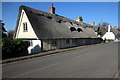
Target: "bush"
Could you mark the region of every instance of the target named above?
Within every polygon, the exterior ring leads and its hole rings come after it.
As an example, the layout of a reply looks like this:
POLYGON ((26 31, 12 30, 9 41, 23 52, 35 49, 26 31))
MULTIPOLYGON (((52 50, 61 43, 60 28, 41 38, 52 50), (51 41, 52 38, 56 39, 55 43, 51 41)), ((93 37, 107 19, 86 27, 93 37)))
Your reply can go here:
POLYGON ((7 38, 3 39, 2 40, 2 59, 5 59, 18 57, 27 55, 28 52, 27 49, 29 45, 29 42, 28 41, 24 41, 20 39, 16 39, 12 40, 7 38))

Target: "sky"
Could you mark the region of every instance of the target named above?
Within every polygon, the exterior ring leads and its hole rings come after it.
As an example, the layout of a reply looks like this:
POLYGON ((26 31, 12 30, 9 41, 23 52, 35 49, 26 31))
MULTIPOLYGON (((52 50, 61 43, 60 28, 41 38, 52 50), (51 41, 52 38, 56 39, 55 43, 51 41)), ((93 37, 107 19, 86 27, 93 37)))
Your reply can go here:
POLYGON ((22 4, 23 5, 37 9, 42 11, 49 12, 49 8, 51 4, 52 3, 53 3, 55 8, 56 8, 56 14, 75 20, 78 16, 82 16, 83 18, 83 22, 90 24, 91 24, 92 21, 96 22, 95 23, 95 25, 97 25, 102 22, 107 22, 112 26, 118 26, 118 2, 2 2, 2 19, 5 24, 5 27, 7 31, 14 30, 16 26, 17 17, 18 17, 19 8, 22 4))

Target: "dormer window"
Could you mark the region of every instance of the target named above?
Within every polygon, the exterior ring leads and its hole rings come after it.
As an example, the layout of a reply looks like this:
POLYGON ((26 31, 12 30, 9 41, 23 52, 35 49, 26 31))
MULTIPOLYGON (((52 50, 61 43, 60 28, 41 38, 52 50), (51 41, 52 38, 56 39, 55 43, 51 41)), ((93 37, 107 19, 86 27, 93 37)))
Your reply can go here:
POLYGON ((76 31, 76 28, 74 27, 70 27, 71 32, 76 31))
POLYGON ((61 23, 63 21, 61 20, 57 20, 58 23, 61 23))
POLYGON ((48 19, 52 19, 52 16, 47 16, 48 19))
POLYGON ((80 28, 78 28, 77 30, 78 32, 82 32, 84 31, 80 28))
POLYGON ((27 32, 28 31, 27 22, 23 23, 23 32, 27 32))

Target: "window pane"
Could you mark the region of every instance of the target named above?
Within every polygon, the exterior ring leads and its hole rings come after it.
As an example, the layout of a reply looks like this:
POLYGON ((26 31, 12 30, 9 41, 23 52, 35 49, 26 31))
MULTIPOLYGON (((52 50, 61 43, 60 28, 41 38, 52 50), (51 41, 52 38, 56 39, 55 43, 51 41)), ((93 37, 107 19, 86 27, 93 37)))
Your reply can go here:
POLYGON ((70 40, 68 38, 66 41, 66 44, 69 44, 70 42, 70 40))
POLYGON ((52 46, 57 46, 57 41, 56 40, 52 40, 52 46))
POLYGON ((28 31, 27 25, 26 21, 24 24, 23 22, 23 31, 26 32, 28 31))

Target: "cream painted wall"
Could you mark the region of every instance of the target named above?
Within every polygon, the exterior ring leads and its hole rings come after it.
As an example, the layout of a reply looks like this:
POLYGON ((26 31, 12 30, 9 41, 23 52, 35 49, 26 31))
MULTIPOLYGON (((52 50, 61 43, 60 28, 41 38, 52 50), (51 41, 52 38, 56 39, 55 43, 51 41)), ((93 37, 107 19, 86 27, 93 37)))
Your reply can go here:
POLYGON ((18 38, 27 39, 25 38, 32 39, 37 39, 35 40, 31 40, 29 41, 33 44, 28 47, 28 54, 34 53, 38 53, 41 52, 41 40, 38 40, 38 38, 35 33, 30 22, 29 21, 29 20, 24 10, 22 10, 20 18, 18 25, 18 28, 16 33, 16 37, 14 38, 18 38), (23 31, 23 23, 27 23, 27 27, 28 31, 26 32, 23 31))
POLYGON ((16 35, 16 38, 34 38, 38 39, 30 23, 26 14, 24 10, 22 10, 19 23, 18 22, 18 27, 16 35), (23 23, 24 23, 27 22, 28 31, 26 32, 23 31, 23 23))

